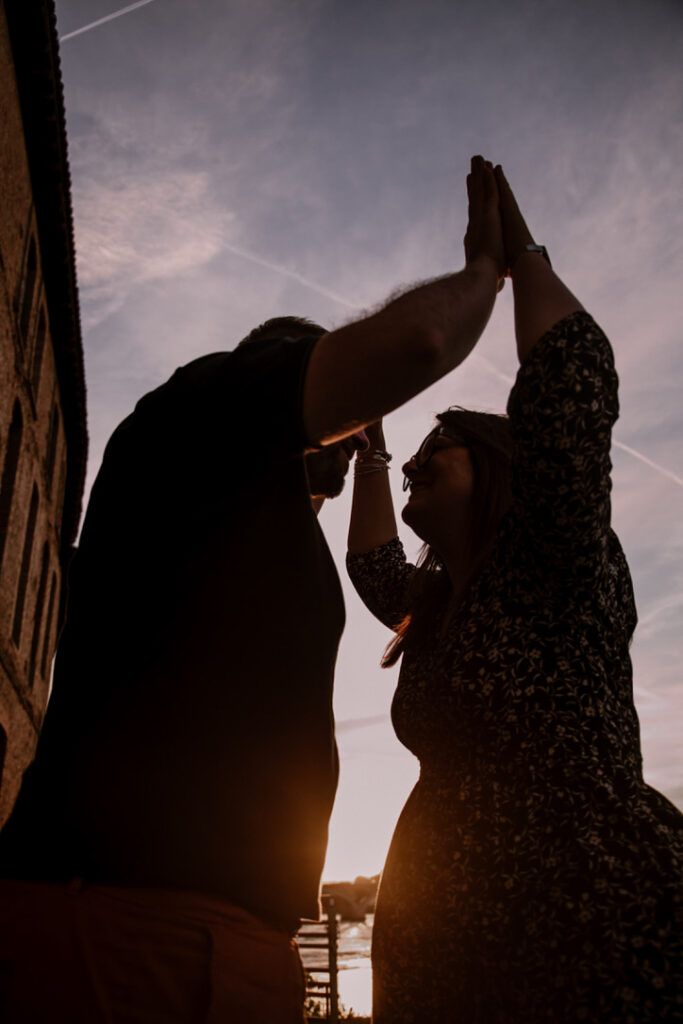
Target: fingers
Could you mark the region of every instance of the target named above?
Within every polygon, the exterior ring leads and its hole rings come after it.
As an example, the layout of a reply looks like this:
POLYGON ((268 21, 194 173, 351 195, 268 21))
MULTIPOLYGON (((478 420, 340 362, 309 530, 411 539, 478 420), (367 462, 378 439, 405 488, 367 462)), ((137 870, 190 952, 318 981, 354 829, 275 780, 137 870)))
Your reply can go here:
POLYGON ((494 261, 501 277, 506 269, 500 217, 498 188, 492 163, 479 154, 471 158, 471 168, 467 178, 467 188, 469 203, 469 221, 464 241, 467 264, 471 262, 479 256, 485 255, 494 261))
POLYGON ((478 155, 471 158, 471 172, 468 176, 468 197, 472 194, 471 189, 476 187, 476 198, 488 206, 498 204, 498 189, 492 162, 478 155))
POLYGON ((519 212, 519 208, 516 199, 500 165, 497 165, 494 171, 494 175, 501 199, 506 206, 513 208, 519 212))
POLYGON ((494 169, 494 174, 496 178, 499 188, 504 189, 511 191, 501 165, 499 163, 494 169))
POLYGON ((514 194, 506 178, 501 166, 497 165, 494 169, 494 174, 500 197, 500 210, 507 263, 509 269, 513 266, 527 244, 533 243, 533 238, 521 212, 514 194))

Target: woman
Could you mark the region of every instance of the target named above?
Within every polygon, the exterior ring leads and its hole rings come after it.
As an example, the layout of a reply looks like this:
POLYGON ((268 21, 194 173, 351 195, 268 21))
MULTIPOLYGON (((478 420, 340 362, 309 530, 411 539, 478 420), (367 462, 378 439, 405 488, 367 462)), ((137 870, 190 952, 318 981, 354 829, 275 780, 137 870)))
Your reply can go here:
POLYGON ((521 367, 504 418, 449 409, 404 468, 410 495, 402 517, 426 544, 419 568, 406 565, 392 512, 381 424, 368 429, 372 447, 357 458, 348 565, 352 580, 370 610, 398 633, 384 658, 387 665, 404 656, 391 714, 398 737, 420 760, 421 774, 396 827, 380 888, 373 944, 374 1024, 537 1022, 657 1022, 683 1019, 681 992, 681 913, 682 817, 667 800, 644 784, 628 651, 636 619, 629 572, 621 547, 610 527, 610 432, 618 414, 617 381, 609 343, 600 329, 553 272, 544 250, 535 245, 502 172, 475 158, 468 191, 498 186, 501 241, 513 281, 517 344, 521 367))

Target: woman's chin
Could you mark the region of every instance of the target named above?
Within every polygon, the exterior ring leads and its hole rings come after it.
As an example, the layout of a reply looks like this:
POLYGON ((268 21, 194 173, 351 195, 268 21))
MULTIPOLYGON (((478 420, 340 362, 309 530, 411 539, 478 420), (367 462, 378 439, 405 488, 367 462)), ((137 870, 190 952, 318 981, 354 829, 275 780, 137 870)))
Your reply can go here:
POLYGON ((420 539, 424 540, 421 530, 421 521, 422 517, 420 516, 419 507, 416 507, 416 502, 411 498, 404 507, 401 512, 401 517, 404 523, 412 529, 420 539))

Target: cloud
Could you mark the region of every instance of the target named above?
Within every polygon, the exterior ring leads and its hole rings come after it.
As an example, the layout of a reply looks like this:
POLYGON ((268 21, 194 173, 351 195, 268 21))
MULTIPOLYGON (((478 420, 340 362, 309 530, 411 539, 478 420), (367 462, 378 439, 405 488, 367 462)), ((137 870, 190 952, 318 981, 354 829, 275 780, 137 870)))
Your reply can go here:
POLYGON ((207 200, 207 176, 203 173, 170 171, 150 179, 135 175, 117 184, 90 179, 79 184, 76 212, 78 278, 82 294, 86 329, 91 328, 120 308, 134 289, 145 282, 170 279, 206 265, 220 250, 223 233, 234 217, 227 211, 218 216, 207 200))

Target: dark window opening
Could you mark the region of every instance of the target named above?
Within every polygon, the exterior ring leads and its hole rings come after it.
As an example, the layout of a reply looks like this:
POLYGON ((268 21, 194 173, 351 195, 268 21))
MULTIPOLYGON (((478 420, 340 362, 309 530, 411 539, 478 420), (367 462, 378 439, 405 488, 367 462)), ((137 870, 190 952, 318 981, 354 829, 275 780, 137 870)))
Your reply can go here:
POLYGON ((46 541, 43 550, 39 586, 36 603, 29 667, 29 684, 33 686, 42 623, 49 568, 50 548, 46 541))
POLYGON ((34 483, 26 529, 19 580, 16 597, 12 636, 14 643, 18 647, 20 643, 23 623, 23 615, 33 547, 33 543, 38 510, 38 490, 34 483))
POLYGON ((64 506, 66 486, 67 470, 67 460, 64 458, 61 465, 59 483, 57 494, 54 517, 55 521, 55 527, 58 535, 61 534, 64 506))
POLYGON ((37 277, 37 251, 35 239, 32 237, 29 249, 24 278, 24 282, 19 315, 19 323, 21 339, 24 343, 27 339, 30 323, 37 277))
POLYGON ((41 309, 33 352, 31 367, 31 386, 34 396, 38 394, 47 326, 45 313, 44 309, 41 309))
POLYGON ((53 571, 51 582, 49 599, 42 650, 40 671, 42 679, 45 679, 48 665, 48 656, 50 649, 52 626, 57 590, 57 575, 53 571))
POLYGON ((6 454, 0 486, 0 565, 1 565, 8 532, 16 477, 20 453, 23 430, 23 418, 20 403, 16 401, 14 407, 8 438, 6 454))
POLYGON ((59 431, 59 410, 56 402, 52 409, 47 446, 47 451, 45 465, 45 470, 47 491, 48 497, 51 491, 54 472, 56 454, 59 431))
POLYGON ((6 755, 7 741, 7 735, 3 727, 0 725, 0 785, 2 784, 2 780, 6 755))

